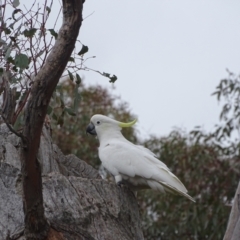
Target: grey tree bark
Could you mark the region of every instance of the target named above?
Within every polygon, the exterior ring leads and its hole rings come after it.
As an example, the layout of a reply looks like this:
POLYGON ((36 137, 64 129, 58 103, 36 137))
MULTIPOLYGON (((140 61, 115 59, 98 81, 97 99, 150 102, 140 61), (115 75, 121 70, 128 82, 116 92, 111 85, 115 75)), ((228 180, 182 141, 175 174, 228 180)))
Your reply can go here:
POLYGON ((240 183, 239 181, 238 187, 235 194, 234 201, 231 212, 229 218, 227 229, 224 238, 224 240, 239 240, 240 238, 240 183))
MULTIPOLYGON (((73 155, 64 156, 56 145, 53 144, 48 130, 44 126, 42 134, 38 157, 42 172, 44 211, 51 228, 48 239, 95 240, 95 239, 104 240, 131 240, 135 239, 140 240, 144 238, 141 229, 141 222, 138 209, 137 201, 133 193, 126 188, 121 188, 112 183, 102 179, 96 170, 86 163, 73 155)), ((16 239, 23 240, 24 222, 24 218, 22 198, 22 184, 20 154, 20 140, 16 135, 9 131, 7 125, 3 124, 0 127, 0 198, 0 239, 16 239)))

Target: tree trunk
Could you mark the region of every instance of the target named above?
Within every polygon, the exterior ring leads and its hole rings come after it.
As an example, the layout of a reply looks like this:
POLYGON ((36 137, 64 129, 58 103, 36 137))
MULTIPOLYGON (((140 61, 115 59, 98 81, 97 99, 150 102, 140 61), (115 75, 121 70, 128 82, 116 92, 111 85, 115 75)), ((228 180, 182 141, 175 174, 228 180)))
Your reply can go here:
MULTIPOLYGON (((141 222, 138 209, 137 201, 133 193, 126 188, 121 188, 112 183, 102 179, 96 170, 84 162, 73 155, 64 156, 55 144, 53 144, 48 130, 43 127, 40 146, 37 158, 38 158, 42 172, 43 194, 43 203, 46 219, 51 227, 47 239, 95 240, 93 239, 108 240, 139 240, 143 239, 141 228, 141 222)), ((24 234, 24 214, 22 208, 22 184, 20 156, 20 140, 16 135, 10 132, 5 124, 0 125, 0 143, 2 147, 0 153, 0 239, 25 239, 24 234)))
POLYGON ((236 191, 232 208, 229 218, 227 229, 224 238, 224 240, 239 240, 240 238, 240 183, 239 181, 238 187, 236 191))
POLYGON ((31 88, 30 95, 24 110, 24 119, 22 135, 22 150, 20 155, 22 166, 23 201, 25 232, 27 239, 43 239, 48 235, 49 227, 44 215, 41 171, 37 157, 42 129, 48 106, 50 100, 53 92, 65 68, 75 46, 82 20, 82 10, 84 0, 62 0, 63 8, 63 22, 58 34, 57 39, 43 67, 39 71, 34 79, 33 84, 31 88))

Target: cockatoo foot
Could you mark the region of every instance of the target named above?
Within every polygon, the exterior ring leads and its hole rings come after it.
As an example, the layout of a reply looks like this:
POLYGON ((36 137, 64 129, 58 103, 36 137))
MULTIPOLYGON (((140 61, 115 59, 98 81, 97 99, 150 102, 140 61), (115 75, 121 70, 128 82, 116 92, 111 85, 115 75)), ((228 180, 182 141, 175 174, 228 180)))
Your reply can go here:
POLYGON ((126 185, 123 181, 119 181, 118 183, 117 181, 117 186, 122 187, 126 187, 126 185))

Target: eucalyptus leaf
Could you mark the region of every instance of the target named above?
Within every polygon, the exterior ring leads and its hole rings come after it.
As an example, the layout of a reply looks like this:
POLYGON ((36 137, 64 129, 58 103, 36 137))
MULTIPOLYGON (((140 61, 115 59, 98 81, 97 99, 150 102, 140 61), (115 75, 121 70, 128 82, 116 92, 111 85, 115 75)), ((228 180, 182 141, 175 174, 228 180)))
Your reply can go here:
POLYGON ((48 29, 52 36, 54 36, 55 39, 57 39, 58 35, 55 31, 54 29, 48 29))
POLYGON ((51 8, 47 6, 46 9, 46 10, 49 14, 51 12, 51 8))
POLYGON ((42 50, 36 54, 36 58, 42 55, 42 54, 46 51, 42 50))
POLYGON ((74 112, 77 112, 79 107, 79 104, 81 100, 81 94, 80 94, 78 89, 78 85, 76 85, 74 91, 74 99, 73 106, 74 112))
POLYGON ((20 19, 16 19, 15 16, 17 13, 21 11, 21 9, 15 9, 12 14, 12 18, 16 21, 14 23, 20 19))
POLYGON ((4 31, 6 35, 9 35, 11 32, 12 31, 8 28, 4 28, 4 31))
POLYGON ((49 104, 47 111, 47 114, 50 115, 51 114, 53 109, 52 108, 49 104))
POLYGON ((12 49, 12 47, 8 47, 8 48, 5 54, 5 60, 9 60, 8 59, 10 56, 12 49))
POLYGON ((78 84, 80 84, 82 80, 79 74, 76 74, 76 84, 80 85, 78 84))
POLYGON ((22 69, 26 69, 27 68, 29 63, 29 59, 28 59, 27 55, 23 54, 17 54, 15 58, 15 65, 18 67, 22 70, 22 69))
POLYGON ((70 115, 72 116, 76 116, 76 114, 73 109, 65 107, 65 111, 70 115))
POLYGON ((67 61, 71 62, 75 62, 75 59, 73 57, 69 57, 69 60, 67 61))
POLYGON ((72 80, 73 82, 74 78, 73 75, 68 69, 68 73, 70 80, 72 80))
POLYGON ((26 28, 23 32, 23 33, 25 37, 27 37, 32 38, 36 32, 38 30, 35 28, 34 28, 27 30, 26 28))
POLYGON ((78 54, 78 55, 82 55, 88 52, 89 49, 88 46, 82 45, 82 48, 78 54))
POLYGON ((13 7, 15 7, 15 8, 19 6, 20 4, 19 0, 13 0, 12 5, 13 3, 13 7))

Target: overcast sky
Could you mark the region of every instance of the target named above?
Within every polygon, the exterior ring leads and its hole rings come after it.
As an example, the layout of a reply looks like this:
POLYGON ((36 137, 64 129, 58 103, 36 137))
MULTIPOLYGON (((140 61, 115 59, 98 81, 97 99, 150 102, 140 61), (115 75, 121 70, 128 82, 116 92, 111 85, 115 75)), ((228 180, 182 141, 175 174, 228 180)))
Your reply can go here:
MULTIPOLYGON (((99 1, 87 0, 84 6, 84 16, 94 13, 84 20, 80 35, 80 40, 90 48, 89 55, 97 55, 96 59, 89 61, 89 67, 115 74, 118 76, 115 93, 121 95, 122 99, 128 102, 133 113, 137 115, 139 120, 137 127, 144 136, 150 133, 161 135, 169 133, 174 126, 180 127, 190 130, 196 125, 200 125, 209 131, 217 121, 220 109, 216 100, 211 94, 220 80, 227 76, 226 68, 236 73, 240 72, 239 60, 240 54, 240 16, 239 12, 240 6, 240 1, 203 0, 199 1, 185 0, 155 0, 149 1, 133 0, 129 1, 111 0, 103 0, 99 1)), ((101 84, 111 89, 110 85, 106 79, 94 73, 82 73, 86 78, 86 82, 101 84)))
POLYGON ((160 136, 168 134, 175 126, 190 130, 197 125, 203 126, 206 130, 210 130, 218 120, 220 108, 215 98, 211 96, 220 80, 228 76, 226 68, 238 74, 240 70, 239 60, 240 54, 240 1, 234 0, 203 0, 199 1, 187 0, 152 0, 148 1, 138 0, 86 0, 84 6, 84 17, 93 14, 83 21, 79 39, 89 47, 89 52, 86 56, 96 56, 96 59, 89 60, 87 67, 117 75, 118 79, 115 84, 116 90, 113 91, 108 79, 92 72, 79 72, 85 79, 85 83, 97 83, 105 86, 128 102, 133 113, 138 116, 137 128, 143 137, 152 133, 160 136))

